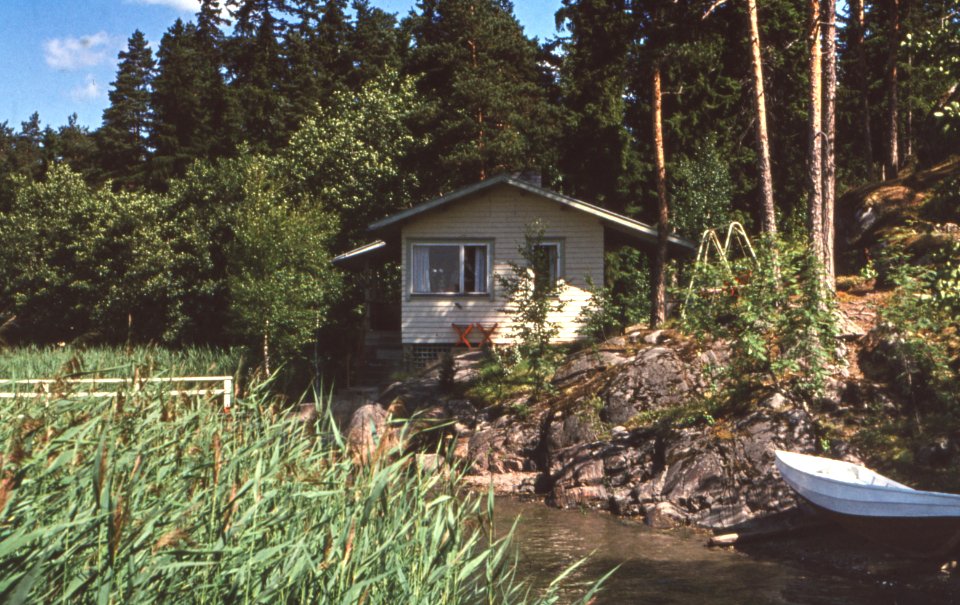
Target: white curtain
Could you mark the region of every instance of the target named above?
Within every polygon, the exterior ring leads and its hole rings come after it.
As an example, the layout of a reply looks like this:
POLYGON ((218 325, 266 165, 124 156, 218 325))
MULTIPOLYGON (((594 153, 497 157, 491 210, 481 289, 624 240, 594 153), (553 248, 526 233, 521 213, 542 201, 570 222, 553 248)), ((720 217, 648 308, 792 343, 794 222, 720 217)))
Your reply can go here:
POLYGON ((430 274, 429 255, 429 247, 420 245, 412 245, 412 261, 410 266, 413 290, 416 293, 430 293, 430 283, 429 278, 430 274))
POLYGON ((480 293, 487 293, 487 272, 486 268, 487 260, 487 250, 486 246, 478 246, 474 248, 475 252, 475 273, 476 287, 475 292, 480 293))

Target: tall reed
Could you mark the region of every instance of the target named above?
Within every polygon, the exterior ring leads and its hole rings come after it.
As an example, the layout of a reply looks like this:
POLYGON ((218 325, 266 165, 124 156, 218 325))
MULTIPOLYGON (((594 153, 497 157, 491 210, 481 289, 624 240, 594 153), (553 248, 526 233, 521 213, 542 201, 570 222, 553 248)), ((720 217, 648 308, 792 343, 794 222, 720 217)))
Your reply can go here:
POLYGON ((87 603, 418 603, 422 604, 556 602, 556 591, 533 598, 515 578, 507 542, 489 540, 492 500, 459 494, 457 474, 423 470, 410 455, 394 450, 357 463, 328 419, 311 428, 272 409, 265 389, 240 400, 228 416, 213 402, 173 400, 157 389, 107 401, 69 399, 16 400, 0 409, 0 597, 4 602, 87 603))
POLYGON ((125 348, 111 347, 91 347, 57 346, 51 347, 27 346, 4 350, 0 348, 0 378, 47 378, 55 376, 72 376, 123 377, 131 375, 135 367, 142 374, 176 376, 193 375, 237 375, 243 368, 243 357, 240 349, 222 349, 207 347, 189 347, 181 349, 170 349, 159 347, 141 346, 125 348))

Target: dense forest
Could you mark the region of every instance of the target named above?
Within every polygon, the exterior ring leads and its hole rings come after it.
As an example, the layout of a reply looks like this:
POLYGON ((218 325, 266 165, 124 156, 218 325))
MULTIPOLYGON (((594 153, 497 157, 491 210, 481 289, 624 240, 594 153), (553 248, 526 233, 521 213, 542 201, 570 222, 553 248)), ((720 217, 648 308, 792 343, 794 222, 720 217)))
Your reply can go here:
MULTIPOLYGON (((421 0, 410 14, 398 17, 359 0, 203 0, 194 21, 173 23, 159 42, 134 31, 119 59, 101 127, 89 131, 72 118, 63 127, 44 126, 36 113, 18 128, 0 122, 0 338, 9 343, 73 342, 260 345, 266 335, 279 355, 321 358, 330 353, 314 343, 332 342, 358 322, 358 286, 330 266, 330 256, 364 243, 364 227, 374 219, 500 172, 539 171, 546 186, 695 238, 702 229, 737 218, 753 230, 806 241, 832 269, 833 201, 838 192, 937 161, 960 150, 960 2, 956 0, 860 0, 837 4, 815 0, 681 0, 565 0, 556 15, 557 36, 546 41, 527 38, 508 0, 421 0)), ((629 272, 623 258, 610 266, 629 272)))

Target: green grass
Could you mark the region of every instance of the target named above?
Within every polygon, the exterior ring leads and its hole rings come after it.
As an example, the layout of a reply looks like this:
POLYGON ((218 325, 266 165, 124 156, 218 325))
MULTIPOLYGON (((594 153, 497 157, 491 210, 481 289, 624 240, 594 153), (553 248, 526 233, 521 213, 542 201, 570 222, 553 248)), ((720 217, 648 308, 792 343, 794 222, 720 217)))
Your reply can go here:
POLYGON ((221 349, 205 347, 194 347, 174 350, 156 347, 134 347, 127 349, 108 347, 77 348, 72 346, 58 347, 42 347, 30 346, 0 350, 0 378, 48 378, 60 376, 130 377, 136 367, 141 376, 150 375, 184 376, 193 375, 238 375, 243 368, 244 362, 241 349, 221 349))
POLYGON ((492 500, 459 492, 457 472, 423 471, 399 446, 363 463, 357 461, 327 419, 310 428, 273 409, 266 389, 255 390, 224 415, 215 401, 187 402, 141 392, 107 401, 68 399, 12 400, 0 408, 0 443, 3 449, 0 476, 0 598, 3 602, 88 603, 489 603, 556 602, 556 591, 533 598, 515 578, 507 541, 491 541, 492 500))

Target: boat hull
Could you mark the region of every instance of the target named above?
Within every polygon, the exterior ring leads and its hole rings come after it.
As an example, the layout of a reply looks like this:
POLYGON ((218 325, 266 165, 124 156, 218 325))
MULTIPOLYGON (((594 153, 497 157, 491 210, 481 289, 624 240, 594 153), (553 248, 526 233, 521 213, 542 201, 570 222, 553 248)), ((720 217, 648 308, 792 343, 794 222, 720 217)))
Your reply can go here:
POLYGON ((846 529, 876 544, 913 557, 932 558, 948 557, 960 552, 960 519, 953 517, 870 517, 838 513, 814 504, 808 500, 804 499, 813 508, 822 515, 846 529))
POLYGON ((785 481, 805 500, 817 510, 856 533, 872 541, 914 556, 944 556, 960 551, 960 495, 916 490, 887 478, 861 466, 845 462, 800 454, 777 451, 776 456, 777 467, 785 481))

